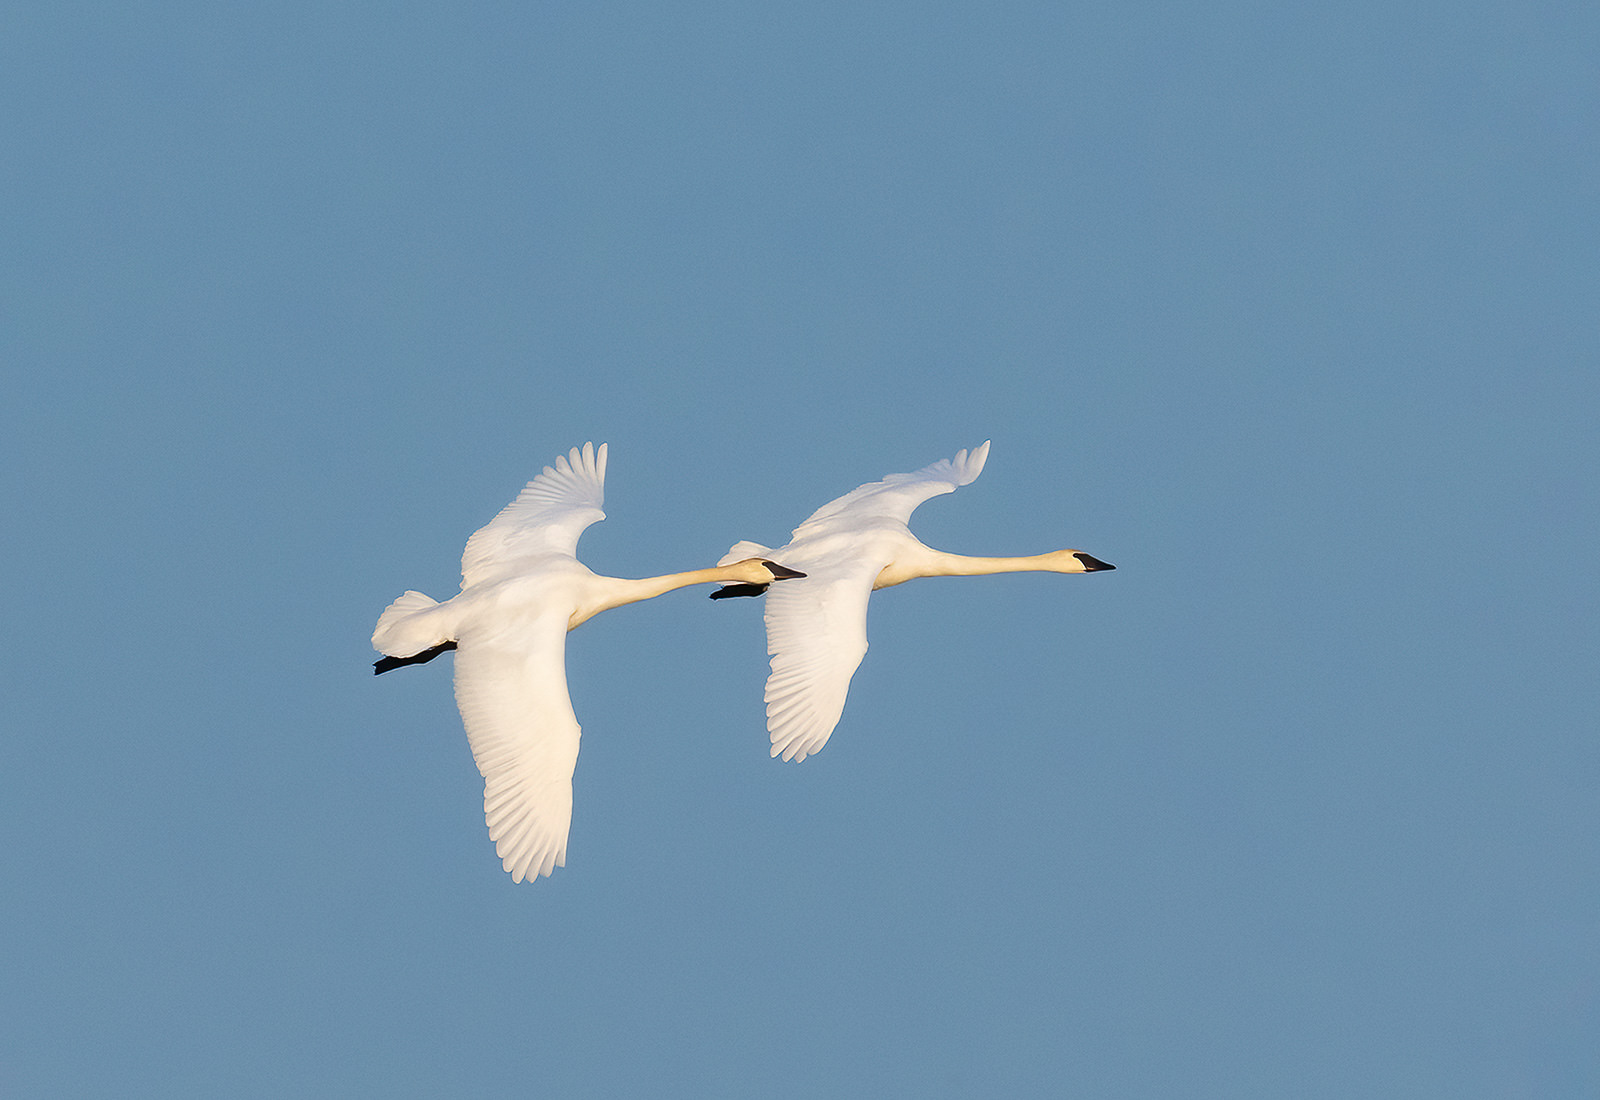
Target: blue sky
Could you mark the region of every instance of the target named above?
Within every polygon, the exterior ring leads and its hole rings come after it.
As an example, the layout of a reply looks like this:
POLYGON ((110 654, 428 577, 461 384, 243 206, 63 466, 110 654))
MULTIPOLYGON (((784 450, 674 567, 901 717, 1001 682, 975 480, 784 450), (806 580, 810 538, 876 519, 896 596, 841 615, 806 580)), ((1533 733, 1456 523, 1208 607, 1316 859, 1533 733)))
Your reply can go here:
POLYGON ((1567 1097, 1600 1091, 1600 729, 1596 490, 1599 18, 1578 4, 990 4, 650 5, 56 5, 10 16, 0 42, 0 351, 11 370, 0 414, 10 635, 0 807, 0 1091, 9 1096, 217 1095, 1567 1097), (632 577, 708 565, 739 537, 778 543, 811 509, 859 484, 994 439, 982 479, 919 510, 912 526, 932 546, 979 555, 1078 547, 1119 565, 1115 574, 924 581, 879 594, 845 718, 824 752, 796 767, 766 757, 760 606, 686 591, 600 617, 569 637, 570 688, 584 733, 568 867, 517 887, 494 858, 445 660, 375 679, 368 641, 377 612, 406 587, 448 596, 465 539, 556 454, 590 439, 611 444, 607 513, 579 549, 595 570, 632 577))

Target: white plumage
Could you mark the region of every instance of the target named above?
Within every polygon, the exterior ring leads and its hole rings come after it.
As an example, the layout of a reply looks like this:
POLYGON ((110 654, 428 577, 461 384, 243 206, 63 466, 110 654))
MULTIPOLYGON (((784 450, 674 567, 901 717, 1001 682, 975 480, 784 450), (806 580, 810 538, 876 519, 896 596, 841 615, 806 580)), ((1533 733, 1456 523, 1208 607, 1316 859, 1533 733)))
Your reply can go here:
MULTIPOLYGON (((913 511, 924 501, 975 481, 983 469, 991 445, 987 443, 911 473, 891 475, 858 488, 821 507, 793 531, 790 542, 776 551, 748 541, 735 544, 722 563, 755 556, 776 558, 807 575, 766 593, 765 620, 771 670, 764 693, 772 756, 799 761, 823 748, 840 719, 851 679, 867 651, 866 614, 870 593, 917 577, 1027 571, 1082 573, 1115 568, 1080 551, 1068 550, 1021 558, 978 558, 949 554, 924 546, 906 526, 913 511)), ((725 594, 751 594, 730 588, 725 594)))
POLYGON ((601 519, 607 448, 586 444, 542 470, 506 508, 468 540, 462 560, 462 591, 442 605, 420 593, 407 591, 380 615, 372 640, 374 648, 394 660, 377 662, 379 673, 411 659, 426 660, 455 643, 455 695, 475 761, 485 781, 485 819, 503 865, 517 883, 564 865, 572 810, 572 779, 579 750, 580 728, 570 702, 563 664, 566 633, 603 610, 652 597, 689 584, 719 581, 759 585, 796 574, 772 563, 755 560, 721 563, 719 567, 638 580, 599 576, 574 557, 579 537, 589 525, 601 519))

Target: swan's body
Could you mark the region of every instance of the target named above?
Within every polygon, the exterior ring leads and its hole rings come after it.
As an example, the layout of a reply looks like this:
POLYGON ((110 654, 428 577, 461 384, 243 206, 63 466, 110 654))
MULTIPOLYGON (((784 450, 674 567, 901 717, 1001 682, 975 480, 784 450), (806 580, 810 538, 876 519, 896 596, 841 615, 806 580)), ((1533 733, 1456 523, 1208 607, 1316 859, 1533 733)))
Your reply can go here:
POLYGON ((510 505, 469 539, 463 556, 461 593, 443 604, 409 590, 380 616, 371 642, 387 658, 375 664, 375 672, 430 659, 447 649, 455 648, 455 695, 476 763, 485 780, 485 819, 504 866, 517 882, 564 865, 572 806, 572 782, 581 731, 571 706, 564 669, 565 634, 602 611, 700 582, 762 583, 802 575, 759 559, 722 564, 715 568, 637 580, 597 576, 574 557, 582 530, 601 519, 607 448, 587 444, 543 470, 510 505))
MULTIPOLYGON (((866 614, 870 593, 919 577, 976 575, 1024 571, 1083 573, 1115 568, 1082 552, 1067 549, 1029 557, 990 558, 955 555, 929 548, 912 535, 906 524, 918 504, 976 480, 990 449, 989 442, 909 474, 895 474, 862 486, 820 508, 794 531, 790 543, 775 551, 747 541, 736 544, 722 562, 757 556, 777 558, 808 575, 766 594, 765 619, 771 670, 764 693, 772 756, 798 761, 821 749, 840 719, 851 679, 867 651, 866 614)), ((732 585, 713 593, 713 598, 760 594, 764 586, 732 585)))

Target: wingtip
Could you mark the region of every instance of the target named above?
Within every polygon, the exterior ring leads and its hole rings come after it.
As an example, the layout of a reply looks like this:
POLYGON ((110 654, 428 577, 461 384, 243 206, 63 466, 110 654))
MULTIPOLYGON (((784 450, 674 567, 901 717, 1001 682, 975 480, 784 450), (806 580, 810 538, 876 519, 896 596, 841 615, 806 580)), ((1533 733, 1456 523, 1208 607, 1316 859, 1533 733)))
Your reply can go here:
POLYGON ((989 453, 990 441, 985 442, 969 450, 963 449, 953 459, 952 464, 956 470, 959 484, 963 485, 970 484, 978 478, 984 467, 989 453))

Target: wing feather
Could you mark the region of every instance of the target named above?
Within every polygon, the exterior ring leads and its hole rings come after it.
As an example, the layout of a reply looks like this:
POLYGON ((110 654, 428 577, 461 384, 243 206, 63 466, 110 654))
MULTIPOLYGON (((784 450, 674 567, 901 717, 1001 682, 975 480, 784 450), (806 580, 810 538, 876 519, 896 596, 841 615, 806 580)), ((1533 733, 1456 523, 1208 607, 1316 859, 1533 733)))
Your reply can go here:
POLYGON ((990 445, 988 441, 971 451, 961 450, 951 459, 941 460, 914 472, 888 475, 881 481, 865 484, 825 505, 810 516, 793 533, 795 540, 832 530, 841 522, 854 526, 869 523, 875 519, 906 523, 917 506, 935 496, 949 493, 976 480, 985 465, 990 445))
POLYGON ((604 518, 603 507, 607 446, 586 443, 581 450, 575 447, 527 483, 517 498, 468 540, 462 559, 462 588, 516 572, 520 562, 552 552, 574 557, 578 541, 585 528, 604 518))
POLYGON ((766 594, 765 616, 771 672, 764 693, 772 756, 798 761, 822 748, 842 715, 850 681, 867 651, 866 608, 878 566, 860 562, 852 568, 836 569, 773 585, 766 594))
POLYGON ((519 629, 484 638, 467 633, 460 639, 455 664, 455 695, 474 757, 485 782, 485 820, 503 865, 517 883, 564 865, 572 808, 572 777, 578 756, 580 729, 570 702, 564 668, 566 613, 539 616, 519 629))

